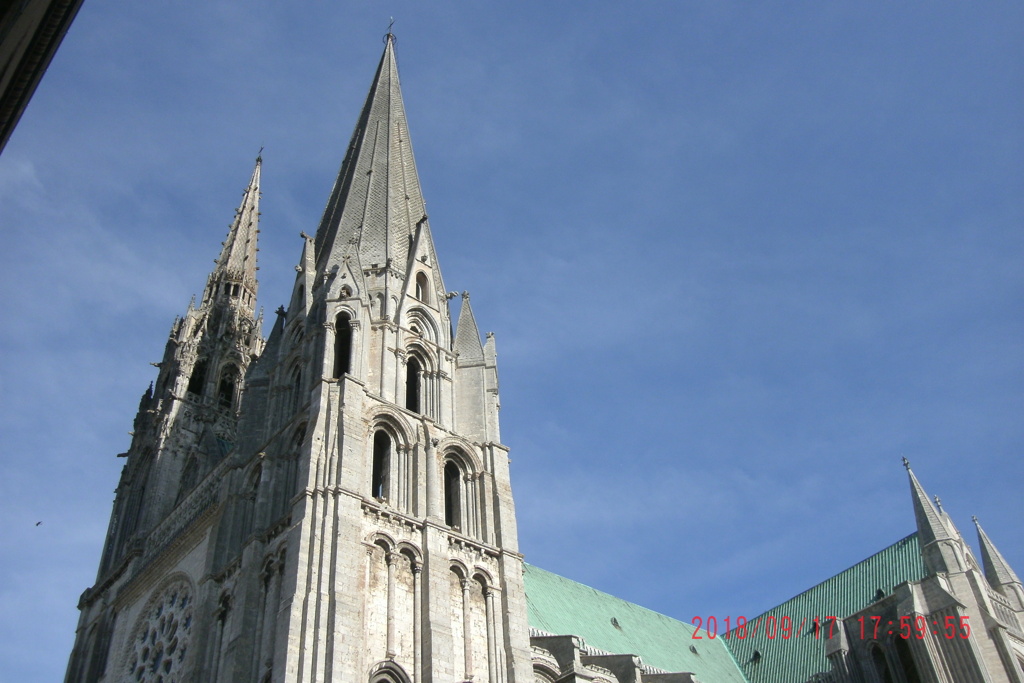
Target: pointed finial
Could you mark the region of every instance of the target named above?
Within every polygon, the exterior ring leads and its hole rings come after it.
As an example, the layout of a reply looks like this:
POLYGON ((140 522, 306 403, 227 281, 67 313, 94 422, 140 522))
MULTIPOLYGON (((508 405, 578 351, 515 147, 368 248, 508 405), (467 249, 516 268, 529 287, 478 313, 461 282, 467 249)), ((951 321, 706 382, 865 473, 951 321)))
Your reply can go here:
POLYGON ((909 471, 910 469, 910 463, 908 459, 904 456, 901 458, 903 466, 909 471))
POLYGON ((394 34, 392 33, 392 29, 395 22, 394 17, 390 17, 390 21, 387 32, 384 37, 384 41, 386 44, 389 40, 394 42, 395 38, 394 34))
POLYGON ((975 525, 980 527, 980 524, 978 519, 976 515, 972 515, 972 520, 975 525))
POLYGON ((286 315, 286 311, 283 305, 278 308, 275 312, 278 316, 282 316, 282 317, 286 315))
POLYGON ((933 498, 937 508, 939 512, 942 512, 942 506, 940 497, 936 494, 933 498))
POLYGON ((257 164, 262 162, 262 152, 265 146, 261 146, 258 153, 256 160, 257 164))

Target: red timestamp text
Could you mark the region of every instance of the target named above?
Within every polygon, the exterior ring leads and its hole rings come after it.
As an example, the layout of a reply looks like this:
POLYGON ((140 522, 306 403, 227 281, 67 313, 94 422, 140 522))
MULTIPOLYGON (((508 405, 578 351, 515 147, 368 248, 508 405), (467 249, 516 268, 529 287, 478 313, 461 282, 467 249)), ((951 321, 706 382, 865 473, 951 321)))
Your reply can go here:
POLYGON ((969 638, 971 632, 968 616, 927 617, 923 615, 904 615, 895 620, 887 620, 880 616, 858 617, 856 621, 859 628, 859 635, 862 640, 873 639, 888 635, 906 640, 915 639, 922 640, 929 634, 951 640, 969 638))
POLYGON ((816 639, 832 637, 836 630, 837 617, 833 616, 794 619, 790 616, 766 615, 751 621, 743 616, 718 618, 714 616, 703 618, 697 615, 690 622, 696 627, 692 634, 692 639, 713 639, 720 637, 727 639, 738 639, 753 638, 759 633, 768 640, 780 639, 785 640, 799 636, 805 632, 805 628, 809 628, 816 639))
MULTIPOLYGON (((804 617, 797 619, 790 616, 766 615, 752 621, 743 616, 718 618, 714 616, 703 617, 695 616, 691 621, 695 628, 691 635, 691 639, 740 639, 753 638, 759 634, 767 640, 787 640, 804 634, 813 635, 815 639, 831 638, 841 626, 837 617, 833 616, 804 617)), ((901 616, 896 620, 887 620, 879 616, 862 616, 851 622, 848 628, 848 637, 877 640, 885 635, 905 639, 924 639, 928 634, 949 639, 967 639, 971 632, 968 616, 926 617, 922 615, 911 616, 901 616)))

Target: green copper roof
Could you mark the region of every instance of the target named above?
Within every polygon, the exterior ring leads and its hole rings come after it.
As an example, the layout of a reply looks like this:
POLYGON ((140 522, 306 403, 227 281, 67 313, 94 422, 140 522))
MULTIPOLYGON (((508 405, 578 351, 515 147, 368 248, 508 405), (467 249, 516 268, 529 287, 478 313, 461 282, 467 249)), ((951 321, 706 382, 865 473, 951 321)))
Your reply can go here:
POLYGON ((814 617, 834 616, 842 619, 859 611, 875 601, 879 590, 890 595, 893 588, 903 582, 919 580, 926 575, 917 538, 915 533, 759 616, 748 620, 747 637, 739 639, 734 632, 725 641, 751 683, 803 683, 817 673, 831 671, 824 653, 827 630, 816 636, 813 627, 814 617), (769 638, 766 626, 772 616, 776 625, 781 624, 782 617, 790 617, 791 630, 788 638, 776 629, 774 640, 769 638), (755 662, 754 651, 760 654, 755 662))
POLYGON ((644 664, 672 672, 692 672, 704 683, 746 683, 744 676, 722 640, 694 640, 692 626, 533 566, 525 564, 525 586, 528 604, 529 627, 555 635, 574 635, 582 638, 586 646, 618 654, 631 654, 639 656, 644 664))

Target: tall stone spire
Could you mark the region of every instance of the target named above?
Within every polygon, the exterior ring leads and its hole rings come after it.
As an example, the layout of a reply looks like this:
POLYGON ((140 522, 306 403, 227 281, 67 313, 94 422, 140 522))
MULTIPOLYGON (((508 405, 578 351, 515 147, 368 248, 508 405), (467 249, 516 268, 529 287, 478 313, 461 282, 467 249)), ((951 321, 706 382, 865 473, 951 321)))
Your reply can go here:
POLYGON ((256 279, 259 224, 260 179, 262 159, 261 154, 256 160, 253 172, 231 224, 214 269, 209 278, 203 300, 204 304, 218 297, 238 297, 251 310, 255 303, 258 284, 256 279))
POLYGON ((986 534, 975 516, 973 520, 977 529, 981 551, 982 561, 986 578, 991 586, 997 590, 1004 591, 1016 585, 1018 592, 1022 584, 1015 572, 986 534))
POLYGON ((176 506, 191 484, 191 477, 207 472, 224 456, 217 439, 227 445, 235 440, 240 403, 244 390, 244 378, 251 360, 260 354, 264 344, 261 334, 262 317, 255 314, 257 286, 256 265, 261 160, 259 156, 251 176, 198 306, 193 298, 183 316, 174 319, 161 361, 157 380, 145 393, 134 422, 131 441, 99 572, 101 578, 129 556, 134 538, 142 538, 176 506))
POLYGON ((974 561, 963 539, 947 514, 938 510, 923 488, 910 467, 909 461, 904 457, 903 462, 908 474, 919 540, 925 565, 931 574, 957 572, 965 571, 974 561))
POLYGON ((909 462, 904 459, 904 464, 907 470, 910 482, 913 506, 918 529, 918 536, 920 544, 924 547, 937 541, 948 540, 953 540, 955 537, 947 526, 943 519, 943 515, 937 509, 910 468, 909 462))
MULTIPOLYGON (((425 227, 426 212, 411 145, 395 56, 394 37, 389 33, 385 38, 385 48, 316 235, 317 270, 322 275, 341 263, 345 256, 354 257, 361 268, 377 271, 381 275, 403 277, 407 270, 411 242, 421 224, 425 227)), ((378 282, 385 289, 394 290, 395 286, 389 282, 378 282)))

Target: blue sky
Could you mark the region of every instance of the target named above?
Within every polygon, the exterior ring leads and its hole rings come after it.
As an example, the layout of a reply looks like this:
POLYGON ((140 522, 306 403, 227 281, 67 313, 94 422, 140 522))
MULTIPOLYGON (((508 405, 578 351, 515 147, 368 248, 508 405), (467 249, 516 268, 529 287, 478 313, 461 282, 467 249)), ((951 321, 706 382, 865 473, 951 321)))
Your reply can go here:
POLYGON ((0 160, 0 544, 0 679, 47 682, 61 678, 76 627, 76 598, 92 582, 137 400, 153 377, 171 322, 201 290, 261 145, 264 150, 260 302, 269 312, 287 301, 304 231, 314 231, 378 60, 391 15, 414 149, 447 287, 471 292, 477 321, 498 339, 503 441, 511 447, 521 546, 529 562, 681 619, 759 614, 914 530, 902 455, 973 543, 972 513, 1021 573, 1024 464, 1024 268, 1024 9, 1011 3, 609 2, 203 2, 139 3, 87 0, 0 160))

